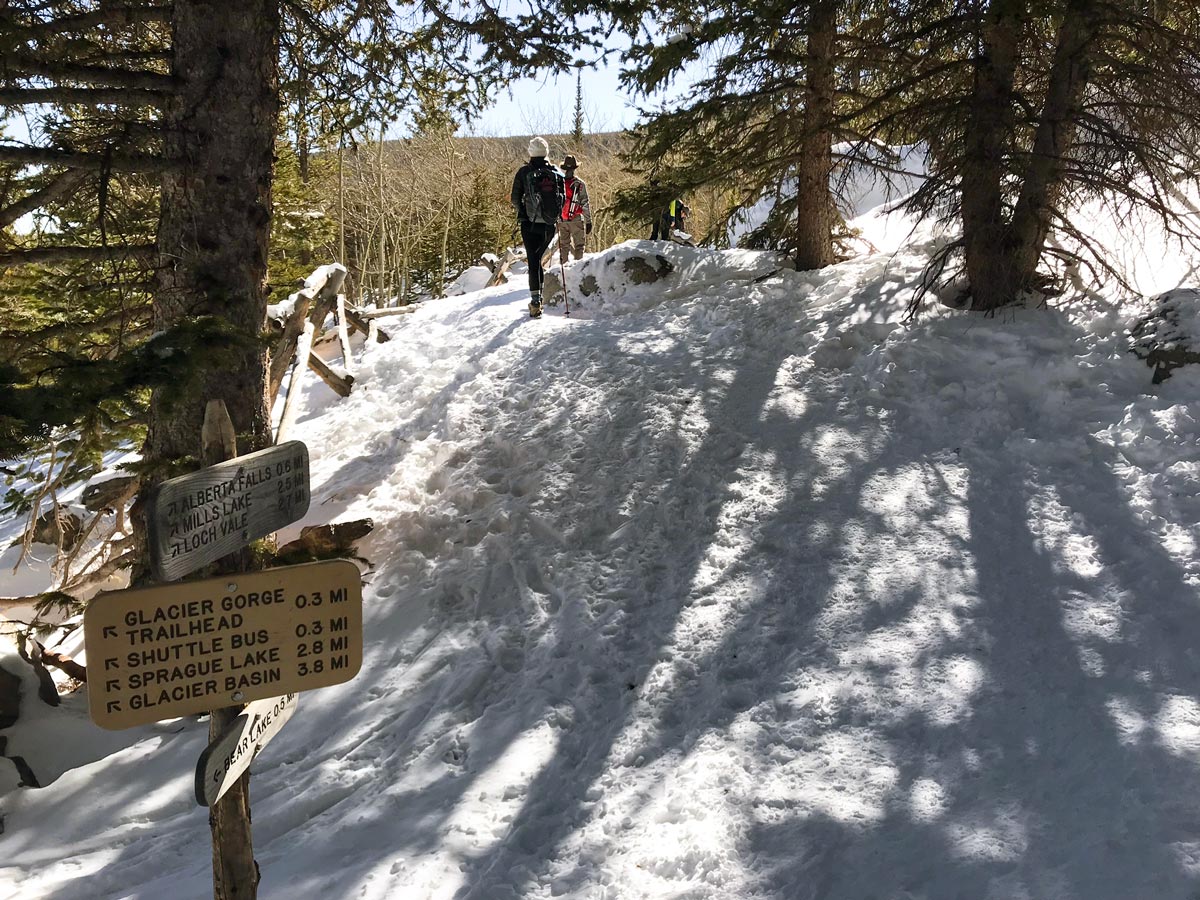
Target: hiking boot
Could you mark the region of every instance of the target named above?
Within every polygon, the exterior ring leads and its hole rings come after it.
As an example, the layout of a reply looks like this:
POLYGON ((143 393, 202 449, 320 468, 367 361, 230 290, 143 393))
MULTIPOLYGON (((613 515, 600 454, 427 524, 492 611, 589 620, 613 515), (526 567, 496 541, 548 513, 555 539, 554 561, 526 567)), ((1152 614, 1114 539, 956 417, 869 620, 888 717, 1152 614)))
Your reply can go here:
POLYGON ((531 318, 539 318, 542 314, 542 303, 540 298, 532 298, 529 304, 529 313, 531 318))

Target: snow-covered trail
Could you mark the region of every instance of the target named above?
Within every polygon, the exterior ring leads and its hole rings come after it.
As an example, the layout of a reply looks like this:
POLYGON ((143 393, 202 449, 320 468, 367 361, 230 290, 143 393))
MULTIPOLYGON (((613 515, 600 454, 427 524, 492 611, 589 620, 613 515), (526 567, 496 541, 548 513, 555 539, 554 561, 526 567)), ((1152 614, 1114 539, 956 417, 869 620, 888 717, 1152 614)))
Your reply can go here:
MULTIPOLYGON (((932 314, 907 329, 898 320, 929 248, 918 244, 894 256, 870 256, 818 273, 778 273, 764 255, 667 249, 682 276, 527 321, 521 291, 503 287, 431 303, 402 320, 391 343, 368 348, 353 395, 328 409, 315 400, 298 431, 314 455, 312 522, 371 515, 364 669, 351 684, 306 694, 295 717, 254 765, 254 831, 264 897, 466 898, 729 898, 1191 900, 1200 886, 1200 716, 1196 424, 1191 405, 1200 377, 1184 370, 1151 394, 1147 367, 1123 351, 1122 331, 1134 311, 1016 312, 997 319, 932 314)), ((4 796, 0 892, 13 897, 204 897, 209 890, 205 816, 188 797, 204 726, 180 721, 43 789, 4 796)), ((638 251, 625 246, 587 262, 593 272, 638 251)))

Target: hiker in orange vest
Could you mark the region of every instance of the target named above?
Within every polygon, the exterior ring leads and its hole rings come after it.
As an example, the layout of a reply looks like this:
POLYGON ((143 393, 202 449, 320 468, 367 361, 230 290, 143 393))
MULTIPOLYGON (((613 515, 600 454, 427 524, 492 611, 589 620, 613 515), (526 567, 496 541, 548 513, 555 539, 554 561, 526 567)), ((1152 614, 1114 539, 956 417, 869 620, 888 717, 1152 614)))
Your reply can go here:
POLYGON ((582 179, 577 178, 575 174, 578 165, 575 155, 566 155, 562 164, 562 168, 565 176, 565 198, 561 219, 557 225, 558 233, 560 262, 565 264, 573 250, 576 259, 583 259, 586 236, 592 232, 592 219, 589 198, 586 185, 582 179))

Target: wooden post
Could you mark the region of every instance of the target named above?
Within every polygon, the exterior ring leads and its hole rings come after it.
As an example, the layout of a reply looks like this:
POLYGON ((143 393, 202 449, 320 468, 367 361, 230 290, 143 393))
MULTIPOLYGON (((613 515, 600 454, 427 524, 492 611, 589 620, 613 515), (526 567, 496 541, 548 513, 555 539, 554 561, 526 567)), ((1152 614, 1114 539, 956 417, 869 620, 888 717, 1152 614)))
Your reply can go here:
POLYGON ((276 435, 276 443, 283 442, 293 426, 298 412, 303 378, 308 369, 308 360, 310 355, 314 332, 314 324, 308 321, 298 342, 292 375, 276 435))
POLYGON ((321 377, 324 382, 342 398, 349 396, 354 382, 353 376, 348 374, 344 377, 337 374, 321 359, 316 354, 310 353, 307 360, 308 366, 321 377))
POLYGON ((512 248, 508 248, 496 265, 491 276, 487 282, 487 286, 495 286, 504 283, 506 274, 512 263, 523 257, 522 253, 517 251, 512 248))
POLYGON ((348 374, 353 375, 353 360, 346 318, 346 300, 345 295, 339 292, 336 297, 336 308, 337 330, 343 358, 343 367, 348 374))
MULTIPOLYGON (((214 900, 255 900, 260 876, 252 847, 249 790, 249 769, 233 787, 210 809, 209 819, 212 845, 214 900)), ((236 432, 223 401, 214 400, 207 402, 202 430, 202 464, 208 466, 237 457, 236 432)), ((241 711, 241 705, 211 711, 208 740, 214 741, 224 733, 241 711)), ((244 570, 249 555, 245 550, 221 558, 213 565, 214 574, 233 574, 244 570)))
MULTIPOLYGON (((350 326, 364 335, 370 338, 370 329, 363 314, 346 306, 345 311, 346 319, 350 326)), ((381 343, 386 342, 390 340, 390 336, 381 330, 376 332, 375 340, 381 343)))
POLYGON ((311 286, 302 288, 297 292, 295 308, 284 324, 282 333, 272 354, 269 379, 270 401, 274 402, 297 349, 298 342, 308 321, 317 327, 322 326, 327 315, 334 307, 347 273, 343 265, 335 264, 324 268, 324 275, 318 281, 313 278, 321 269, 309 276, 309 280, 314 282, 311 286))

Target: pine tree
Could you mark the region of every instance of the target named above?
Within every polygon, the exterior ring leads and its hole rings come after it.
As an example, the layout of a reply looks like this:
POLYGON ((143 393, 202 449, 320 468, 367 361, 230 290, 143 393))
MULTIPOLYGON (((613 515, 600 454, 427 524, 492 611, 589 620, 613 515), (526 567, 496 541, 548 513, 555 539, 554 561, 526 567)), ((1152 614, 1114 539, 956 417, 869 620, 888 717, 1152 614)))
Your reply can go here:
MULTIPOLYGON (((0 141, 0 229, 0 267, 54 266, 97 267, 113 279, 120 268, 121 292, 69 327, 98 323, 141 321, 158 330, 186 332, 211 315, 247 339, 236 364, 206 351, 192 361, 203 389, 184 391, 177 375, 161 385, 141 381, 129 390, 155 388, 145 464, 161 471, 196 454, 201 398, 225 397, 248 450, 270 439, 257 374, 265 361, 260 343, 271 218, 272 153, 278 111, 294 124, 301 183, 308 178, 313 148, 331 131, 349 135, 373 116, 395 117, 427 89, 441 91, 457 109, 477 108, 500 77, 546 63, 565 68, 571 55, 563 48, 586 38, 565 29, 547 30, 529 19, 504 20, 486 8, 472 12, 417 5, 400 11, 384 0, 343 3, 256 3, 251 7, 209 9, 189 0, 153 5, 85 1, 68 5, 16 0, 0 8, 0 48, 7 62, 0 76, 0 108, 46 108, 57 125, 34 133, 34 147, 0 141), (20 238, 8 227, 31 211, 88 195, 92 209, 105 210, 124 197, 124 181, 162 181, 155 216, 133 231, 118 231, 111 212, 98 215, 99 234, 60 230, 20 238), (467 48, 486 40, 477 55, 467 48), (444 79, 431 86, 431 71, 444 79)), ((28 387, 30 377, 39 381, 20 415, 5 417, 6 451, 16 451, 54 426, 77 422, 82 409, 64 404, 46 421, 37 420, 63 363, 38 371, 35 357, 27 353, 3 375, 28 387)), ((66 322, 28 319, 4 335, 18 344, 30 328, 68 328, 66 322)), ((25 276, 8 277, 0 303, 18 305, 9 287, 25 276)), ((123 339, 109 328, 104 338, 123 339)), ((87 352, 71 359, 89 363, 87 352)))
POLYGON ((584 121, 582 79, 582 68, 578 67, 576 74, 576 90, 572 136, 575 148, 582 148, 584 136, 584 121))
MULTIPOLYGON (((822 0, 801 5, 778 2, 685 4, 622 4, 615 19, 633 42, 627 57, 627 81, 647 96, 670 86, 678 72, 703 60, 705 75, 686 91, 678 107, 655 112, 635 129, 630 161, 659 183, 658 188, 624 193, 619 207, 631 215, 650 216, 673 198, 709 185, 734 187, 737 197, 727 216, 773 192, 784 198, 774 220, 788 223, 774 241, 793 252, 800 268, 820 268, 834 260, 833 233, 838 217, 829 186, 834 164, 834 119, 845 99, 839 73, 852 69, 853 44, 843 34, 852 6, 843 0, 822 0), (645 19, 665 14, 667 37, 646 36, 645 19)), ((838 161, 843 165, 873 158, 853 145, 838 161)), ((851 138, 850 126, 844 124, 838 137, 851 138)))
POLYGON ((1102 247, 1068 218, 1071 205, 1083 197, 1103 198, 1118 221, 1135 209, 1151 210, 1179 239, 1196 244, 1200 234, 1174 198, 1180 182, 1195 181, 1200 155, 1195 137, 1200 131, 1200 10, 1183 0, 1126 3, 1107 0, 996 0, 963 10, 940 1, 911 5, 912 18, 890 22, 886 51, 879 56, 880 72, 905 72, 907 77, 876 77, 866 110, 872 134, 891 142, 924 141, 929 145, 931 176, 908 204, 911 210, 961 223, 961 238, 943 248, 926 272, 925 287, 966 275, 971 308, 991 311, 1034 289, 1051 290, 1056 266, 1089 265, 1097 278, 1123 278, 1102 247))

